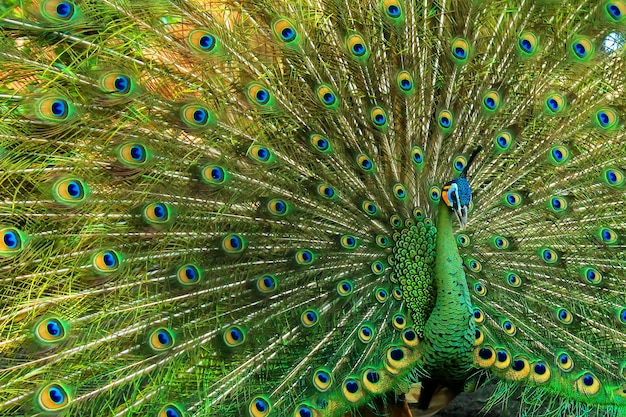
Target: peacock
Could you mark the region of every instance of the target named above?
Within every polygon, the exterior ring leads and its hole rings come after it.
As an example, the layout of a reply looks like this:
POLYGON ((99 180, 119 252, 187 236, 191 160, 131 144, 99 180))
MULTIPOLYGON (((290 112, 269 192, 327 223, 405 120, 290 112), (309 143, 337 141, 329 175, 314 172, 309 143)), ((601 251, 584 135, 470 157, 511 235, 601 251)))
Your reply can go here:
POLYGON ((0 412, 2 416, 311 417, 354 415, 394 402, 418 382, 421 386, 418 409, 432 416, 439 393, 457 394, 496 381, 487 409, 520 398, 522 416, 626 416, 626 0, 2 0, 0 6, 0 412))

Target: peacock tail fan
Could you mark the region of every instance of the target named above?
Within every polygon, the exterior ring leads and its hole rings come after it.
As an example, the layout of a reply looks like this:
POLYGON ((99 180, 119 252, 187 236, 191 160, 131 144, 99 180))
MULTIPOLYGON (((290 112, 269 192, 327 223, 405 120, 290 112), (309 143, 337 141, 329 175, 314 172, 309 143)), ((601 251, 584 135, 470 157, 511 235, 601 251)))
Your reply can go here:
POLYGON ((526 415, 626 417, 626 40, 626 1, 292 0, 75 0, 0 0, 0 414, 8 416, 42 415, 187 417, 194 416, 338 416, 422 381, 426 394, 419 405, 426 408, 435 385, 466 389, 487 377, 500 380, 488 406, 504 403, 518 392, 526 415))

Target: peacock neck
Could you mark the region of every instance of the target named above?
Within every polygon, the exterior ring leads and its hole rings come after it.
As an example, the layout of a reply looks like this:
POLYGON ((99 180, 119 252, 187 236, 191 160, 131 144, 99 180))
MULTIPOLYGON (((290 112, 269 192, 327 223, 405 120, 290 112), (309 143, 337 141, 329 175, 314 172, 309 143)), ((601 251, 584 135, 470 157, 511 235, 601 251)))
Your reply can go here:
POLYGON ((475 335, 475 325, 473 319, 473 311, 466 279, 453 230, 453 212, 442 203, 437 212, 437 230, 435 268, 435 275, 436 299, 435 306, 426 323, 425 332, 425 340, 429 345, 425 356, 430 365, 428 371, 436 379, 440 378, 464 380, 466 371, 472 366, 473 350, 475 335))

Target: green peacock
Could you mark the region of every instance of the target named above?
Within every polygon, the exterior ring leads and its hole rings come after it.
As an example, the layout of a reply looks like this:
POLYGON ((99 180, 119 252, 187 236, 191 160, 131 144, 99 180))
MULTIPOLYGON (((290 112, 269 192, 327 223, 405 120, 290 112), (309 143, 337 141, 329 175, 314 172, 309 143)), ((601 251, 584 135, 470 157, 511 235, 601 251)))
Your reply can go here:
POLYGON ((626 1, 318 0, 201 1, 165 0, 5 0, 0 3, 0 413, 4 416, 50 415, 187 417, 194 416, 339 416, 406 392, 413 382, 422 384, 419 408, 428 410, 439 386, 455 392, 472 390, 487 380, 498 380, 488 407, 520 396, 524 415, 626 417, 626 1))

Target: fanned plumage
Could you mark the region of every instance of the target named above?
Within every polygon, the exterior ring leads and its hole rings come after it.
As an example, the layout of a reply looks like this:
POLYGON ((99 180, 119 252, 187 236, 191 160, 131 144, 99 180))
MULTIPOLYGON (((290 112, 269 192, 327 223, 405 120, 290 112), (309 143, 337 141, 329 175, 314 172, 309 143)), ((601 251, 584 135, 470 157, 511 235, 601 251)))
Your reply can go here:
POLYGON ((625 1, 488 1, 304 0, 290 1, 45 0, 0 2, 0 295, 0 411, 2 415, 159 416, 339 416, 387 394, 404 392, 414 380, 423 383, 420 407, 426 409, 437 386, 468 390, 488 378, 500 379, 489 406, 520 394, 526 415, 626 416, 626 130, 625 1))

